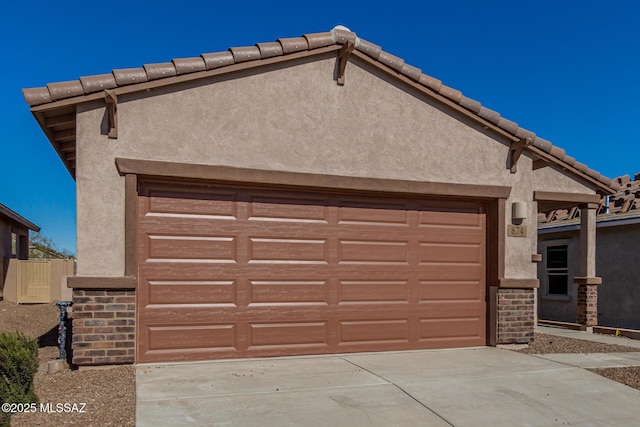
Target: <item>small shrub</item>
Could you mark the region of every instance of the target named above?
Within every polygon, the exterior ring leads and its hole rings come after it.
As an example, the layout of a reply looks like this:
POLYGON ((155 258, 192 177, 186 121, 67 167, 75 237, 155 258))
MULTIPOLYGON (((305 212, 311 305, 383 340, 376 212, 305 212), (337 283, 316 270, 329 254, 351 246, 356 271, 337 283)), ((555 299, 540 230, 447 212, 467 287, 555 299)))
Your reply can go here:
MULTIPOLYGON (((38 350, 37 339, 29 337, 20 332, 0 333, 0 404, 7 403, 38 403, 33 381, 38 368, 38 350)), ((10 414, 0 412, 0 426, 9 425, 10 414)))

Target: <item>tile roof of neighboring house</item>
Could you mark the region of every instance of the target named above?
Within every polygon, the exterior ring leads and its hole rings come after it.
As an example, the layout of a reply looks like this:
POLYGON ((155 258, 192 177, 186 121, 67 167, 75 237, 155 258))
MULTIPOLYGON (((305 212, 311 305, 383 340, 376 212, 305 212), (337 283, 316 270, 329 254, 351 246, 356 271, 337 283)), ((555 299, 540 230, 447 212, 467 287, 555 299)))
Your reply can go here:
POLYGON ((40 227, 27 220, 23 217, 2 204, 0 204, 0 216, 3 216, 22 225, 23 226, 28 228, 36 232, 40 232, 40 227))
POLYGON ((479 102, 464 96, 460 91, 443 85, 441 81, 425 74, 420 69, 408 64, 402 59, 384 51, 377 45, 363 39, 344 27, 338 26, 329 32, 306 34, 300 37, 281 38, 274 42, 258 43, 253 46, 231 48, 227 51, 203 54, 198 57, 174 59, 170 62, 146 64, 139 68, 118 69, 106 74, 83 77, 77 80, 49 84, 45 87, 23 89, 23 96, 72 175, 75 169, 75 118, 71 119, 73 109, 61 110, 62 114, 58 116, 39 115, 55 105, 63 107, 104 97, 104 90, 131 87, 132 91, 176 83, 191 79, 208 77, 213 72, 234 71, 234 65, 252 62, 259 66, 261 62, 289 56, 293 58, 305 52, 315 52, 322 53, 323 49, 337 50, 349 42, 353 43, 358 56, 364 57, 398 76, 408 79, 417 87, 432 96, 464 110, 473 117, 502 131, 515 140, 529 139, 532 145, 526 148, 547 162, 555 163, 594 183, 604 192, 611 192, 618 188, 616 183, 566 154, 564 150, 537 136, 531 131, 521 128, 514 122, 503 117, 497 112, 482 106, 479 102))
MULTIPOLYGON (((640 173, 636 173, 632 181, 629 175, 626 175, 613 179, 620 187, 616 193, 607 197, 603 196, 601 199, 597 215, 597 221, 603 221, 633 218, 640 218, 640 173)), ((557 209, 538 214, 538 225, 544 227, 553 227, 578 224, 580 215, 580 209, 575 207, 570 209, 557 209)))

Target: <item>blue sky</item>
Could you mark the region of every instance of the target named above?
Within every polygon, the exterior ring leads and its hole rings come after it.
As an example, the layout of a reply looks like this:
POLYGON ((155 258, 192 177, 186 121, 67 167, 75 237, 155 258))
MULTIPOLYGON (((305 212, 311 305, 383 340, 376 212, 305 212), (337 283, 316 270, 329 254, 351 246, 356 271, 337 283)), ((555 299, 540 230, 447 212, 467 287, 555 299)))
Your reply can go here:
POLYGON ((470 1, 370 2, 346 1, 332 2, 154 1, 47 1, 38 0, 5 3, 0 20, 0 125, 3 130, 0 152, 0 202, 42 227, 42 233, 54 239, 59 249, 75 250, 75 184, 24 103, 21 89, 96 74, 210 52, 310 33, 328 31, 338 23, 436 78, 566 150, 569 155, 610 177, 640 172, 640 24, 640 2, 635 0, 597 1, 542 0, 530 1, 470 1))

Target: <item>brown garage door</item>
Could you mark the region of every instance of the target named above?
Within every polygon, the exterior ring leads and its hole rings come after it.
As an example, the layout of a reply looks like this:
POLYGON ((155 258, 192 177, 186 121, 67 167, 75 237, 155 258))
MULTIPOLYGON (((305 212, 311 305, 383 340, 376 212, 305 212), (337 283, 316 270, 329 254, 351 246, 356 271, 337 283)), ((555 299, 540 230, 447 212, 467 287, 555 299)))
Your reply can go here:
POLYGON ((485 262, 485 211, 482 203, 325 194, 245 188, 147 182, 141 184, 138 208, 137 362, 149 362, 263 356, 478 346, 486 345, 485 262))

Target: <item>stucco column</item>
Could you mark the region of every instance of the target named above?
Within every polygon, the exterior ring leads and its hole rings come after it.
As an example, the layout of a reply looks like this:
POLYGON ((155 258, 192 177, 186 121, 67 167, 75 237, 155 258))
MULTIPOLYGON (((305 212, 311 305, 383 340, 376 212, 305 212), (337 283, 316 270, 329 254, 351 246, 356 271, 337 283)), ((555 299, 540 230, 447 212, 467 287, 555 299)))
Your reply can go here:
POLYGON ((596 215, 599 205, 595 203, 589 203, 581 206, 580 249, 580 277, 574 277, 574 283, 578 284, 577 319, 578 323, 588 326, 594 326, 598 324, 597 315, 597 286, 602 283, 602 279, 596 276, 596 215))

